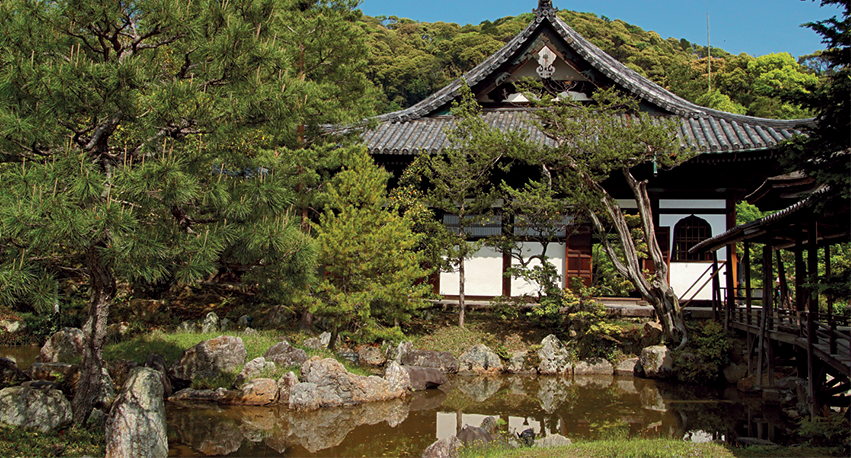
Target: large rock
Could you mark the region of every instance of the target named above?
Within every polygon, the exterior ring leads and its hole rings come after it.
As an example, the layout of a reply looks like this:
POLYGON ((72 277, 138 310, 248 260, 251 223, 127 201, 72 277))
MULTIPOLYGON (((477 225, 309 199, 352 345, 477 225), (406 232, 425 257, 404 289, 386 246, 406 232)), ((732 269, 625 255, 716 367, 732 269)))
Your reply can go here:
POLYGON ((405 352, 400 359, 402 365, 413 366, 429 367, 438 369, 445 373, 457 373, 459 368, 459 362, 451 353, 447 352, 412 349, 405 352))
POLYGON ((27 329, 26 325, 24 321, 14 321, 0 320, 0 330, 3 330, 8 333, 12 333, 23 332, 27 329))
POLYGON ((545 437, 535 439, 534 443, 534 447, 541 448, 549 448, 563 446, 568 446, 572 444, 572 442, 569 438, 562 436, 558 434, 551 434, 545 437))
POLYGON ((359 362, 368 366, 383 366, 387 359, 384 354, 379 348, 374 346, 362 345, 358 350, 359 362))
POLYGON ((458 372, 464 374, 477 374, 481 375, 498 374, 503 371, 503 365, 500 357, 486 345, 479 344, 465 352, 459 359, 459 367, 458 372))
POLYGON ((725 379, 728 384, 738 384, 739 380, 740 380, 747 376, 748 369, 747 364, 738 364, 732 363, 723 368, 722 372, 725 379))
POLYGON ((229 404, 257 406, 263 406, 275 403, 279 395, 279 387, 275 380, 267 378, 255 378, 241 386, 240 390, 235 390, 227 400, 229 404))
POLYGON ((657 322, 648 322, 644 324, 639 346, 643 347, 659 345, 661 343, 663 335, 663 329, 661 324, 657 322))
POLYGON ((415 391, 419 391, 437 387, 448 382, 446 375, 441 371, 439 369, 415 366, 400 366, 407 371, 412 388, 415 391))
POLYGON ((209 312, 205 317, 201 325, 201 333, 212 333, 220 331, 220 321, 218 317, 215 312, 209 312))
POLYGON ((105 427, 106 457, 168 457, 168 447, 162 378, 159 372, 152 368, 138 367, 133 369, 109 412, 105 427))
POLYGON ((520 351, 518 352, 512 353, 511 357, 506 367, 505 371, 510 374, 537 374, 537 368, 532 364, 531 364, 526 351, 520 351))
POLYGON ((307 355, 304 350, 293 348, 286 340, 273 345, 265 352, 263 356, 267 361, 275 363, 278 367, 290 367, 299 366, 307 360, 307 355))
POLYGON ((0 389, 19 384, 30 379, 31 378, 18 368, 15 362, 7 358, 0 358, 0 389))
POLYGON ((465 424, 456 436, 464 445, 466 447, 472 448, 485 446, 491 443, 494 439, 486 429, 465 424))
POLYGON ((28 382, 23 385, 5 388, 0 391, 0 422, 15 426, 37 429, 42 432, 49 432, 69 425, 72 421, 72 415, 70 403, 61 391, 51 388, 49 384, 44 385, 44 388, 39 388, 32 382, 28 382))
POLYGON ((385 378, 374 376, 365 377, 349 373, 338 361, 328 358, 324 360, 314 356, 301 367, 301 378, 304 382, 291 387, 289 405, 291 409, 310 410, 326 407, 348 406, 368 402, 392 399, 403 396, 410 392, 410 381, 406 387, 401 372, 405 372, 394 363, 387 367, 390 375, 385 378))
POLYGON ((164 391, 164 398, 171 396, 173 392, 173 388, 169 379, 167 366, 164 357, 158 354, 152 354, 147 355, 144 366, 157 370, 160 374, 162 379, 164 391))
POLYGON ((591 358, 579 361, 575 364, 573 369, 574 375, 612 375, 614 371, 613 367, 610 362, 602 358, 591 358))
POLYGON ((258 357, 248 362, 236 377, 233 384, 234 388, 239 388, 245 383, 260 376, 265 373, 275 372, 276 367, 276 363, 268 361, 263 357, 258 357))
POLYGON ((171 368, 170 372, 172 377, 183 380, 188 380, 218 377, 223 372, 235 372, 245 363, 246 351, 242 338, 230 336, 220 336, 210 340, 202 342, 184 351, 182 355, 171 368))
POLYGON ((544 338, 541 343, 541 347, 538 351, 539 363, 538 368, 538 372, 545 375, 562 374, 568 374, 572 372, 572 365, 570 359, 570 355, 567 349, 564 345, 556 336, 551 334, 544 338))
POLYGON ((413 345, 411 341, 403 341, 398 344, 395 348, 391 347, 389 350, 389 358, 395 361, 399 364, 405 364, 402 361, 402 357, 409 351, 413 350, 413 345))
POLYGON ((77 328, 70 328, 66 327, 51 336, 45 343, 41 349, 36 361, 48 363, 53 362, 71 363, 78 360, 82 357, 82 352, 84 337, 83 331, 77 328))
POLYGON ((299 383, 297 377, 294 372, 290 371, 280 377, 277 382, 278 394, 277 402, 284 405, 288 405, 292 388, 294 386, 299 383))
POLYGON ((422 455, 422 458, 458 458, 458 449, 462 447, 463 443, 454 435, 447 438, 441 439, 433 443, 425 449, 422 455))
POLYGON ((673 374, 673 358, 669 349, 662 344, 657 346, 645 347, 640 354, 639 361, 644 371, 645 375, 649 378, 657 378, 662 379, 671 377, 673 374))
POLYGON ((617 365, 614 369, 614 375, 628 376, 632 376, 636 374, 636 366, 638 363, 638 358, 630 358, 623 361, 617 365))

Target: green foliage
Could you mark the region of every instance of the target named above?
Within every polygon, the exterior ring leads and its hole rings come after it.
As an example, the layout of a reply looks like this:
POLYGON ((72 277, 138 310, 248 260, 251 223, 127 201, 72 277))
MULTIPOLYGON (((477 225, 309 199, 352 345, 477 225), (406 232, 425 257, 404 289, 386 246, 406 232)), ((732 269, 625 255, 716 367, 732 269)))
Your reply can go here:
POLYGON ((674 371, 681 382, 701 384, 706 383, 712 383, 718 380, 722 370, 729 362, 729 352, 732 346, 723 329, 723 325, 714 321, 707 321, 697 327, 696 332, 692 332, 692 338, 687 347, 674 354, 674 371))
POLYGON ((11 458, 21 458, 37 456, 65 456, 69 457, 102 456, 105 452, 105 440, 103 428, 95 428, 89 429, 78 427, 73 427, 65 430, 45 433, 7 425, 0 423, 0 455, 11 458))
POLYGON ((826 417, 805 417, 800 422, 798 431, 801 436, 809 438, 810 444, 823 447, 836 446, 847 446, 851 445, 851 431, 848 418, 840 412, 834 412, 826 417))
POLYGON ((334 178, 326 189, 327 208, 314 226, 319 250, 319 257, 324 265, 324 277, 305 300, 309 303, 311 313, 327 319, 333 336, 332 345, 336 344, 336 336, 342 333, 358 342, 371 342, 381 340, 400 341, 403 336, 398 326, 407 322, 415 311, 424 305, 423 297, 428 293, 429 285, 418 282, 430 273, 422 267, 424 256, 416 250, 420 237, 412 231, 412 220, 388 205, 386 186, 389 174, 377 167, 362 148, 353 147, 346 165, 334 178))

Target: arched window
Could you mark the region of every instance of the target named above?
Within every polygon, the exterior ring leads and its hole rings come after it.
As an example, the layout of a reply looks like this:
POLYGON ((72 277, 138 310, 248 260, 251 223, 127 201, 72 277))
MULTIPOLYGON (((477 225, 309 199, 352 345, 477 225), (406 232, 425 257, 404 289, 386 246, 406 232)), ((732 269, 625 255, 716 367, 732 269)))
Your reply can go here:
POLYGON ((700 242, 712 236, 712 232, 710 224, 702 218, 692 215, 679 221, 674 228, 674 249, 672 259, 674 261, 694 261, 711 260, 711 254, 707 252, 695 255, 688 254, 689 249, 700 242))

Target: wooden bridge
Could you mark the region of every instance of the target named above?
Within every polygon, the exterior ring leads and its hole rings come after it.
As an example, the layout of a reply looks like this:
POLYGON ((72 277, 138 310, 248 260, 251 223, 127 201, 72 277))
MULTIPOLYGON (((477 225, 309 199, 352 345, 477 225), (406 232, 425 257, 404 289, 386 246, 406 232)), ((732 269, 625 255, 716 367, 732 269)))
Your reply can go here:
POLYGON ((766 388, 774 386, 776 366, 791 366, 797 369, 798 376, 808 380, 808 402, 811 416, 823 415, 824 407, 849 407, 851 399, 851 330, 847 308, 842 316, 835 313, 835 298, 818 292, 809 287, 819 279, 831 277, 831 245, 849 241, 848 208, 832 213, 817 213, 808 199, 772 215, 740 226, 695 245, 689 252, 711 251, 715 260, 713 274, 719 272, 716 251, 726 246, 729 262, 724 288, 717 276, 713 282, 713 305, 719 318, 723 317, 725 328, 747 332, 749 373, 757 373, 757 385, 766 388), (753 243, 762 244, 762 276, 760 288, 752 288, 750 252, 753 243), (786 266, 781 257, 781 249, 794 253, 794 289, 787 284, 786 266), (741 268, 744 272, 744 282, 735 280, 737 245, 741 241, 744 247, 741 268), (820 270, 819 255, 821 250, 823 255, 820 270))

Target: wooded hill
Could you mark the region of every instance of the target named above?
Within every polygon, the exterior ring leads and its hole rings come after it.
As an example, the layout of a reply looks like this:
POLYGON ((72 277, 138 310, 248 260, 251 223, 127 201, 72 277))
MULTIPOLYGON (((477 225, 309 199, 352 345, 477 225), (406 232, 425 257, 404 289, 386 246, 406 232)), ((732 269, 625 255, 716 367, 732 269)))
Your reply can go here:
MULTIPOLYGON (((557 14, 579 33, 609 54, 637 72, 686 99, 700 105, 735 113, 769 118, 790 119, 810 117, 808 110, 782 101, 782 97, 802 91, 805 83, 815 82, 823 71, 820 67, 822 61, 819 55, 801 56, 802 65, 786 52, 756 57, 745 54, 733 55, 719 48, 711 48, 711 90, 708 75, 707 48, 684 39, 662 38, 656 32, 644 30, 638 26, 588 13, 561 10, 557 14)), ((534 19, 533 12, 479 24, 462 26, 452 23, 438 22, 430 23, 395 17, 363 17, 359 23, 366 33, 366 43, 368 50, 368 78, 379 88, 377 112, 394 111, 416 103, 465 73, 502 47, 534 19)))

